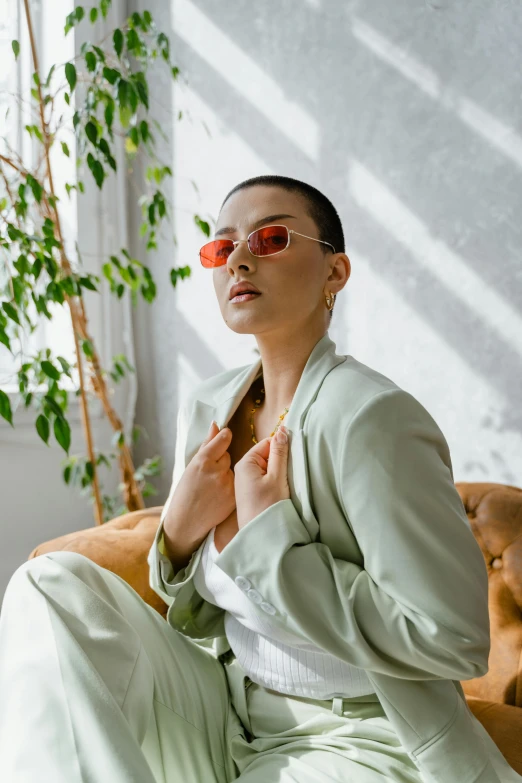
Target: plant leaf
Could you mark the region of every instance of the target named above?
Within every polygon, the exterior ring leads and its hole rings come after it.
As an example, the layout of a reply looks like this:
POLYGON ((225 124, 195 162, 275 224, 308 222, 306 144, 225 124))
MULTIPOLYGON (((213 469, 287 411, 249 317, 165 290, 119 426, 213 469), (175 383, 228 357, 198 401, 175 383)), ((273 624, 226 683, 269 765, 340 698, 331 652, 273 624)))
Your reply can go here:
POLYGON ((97 137, 98 133, 96 125, 92 121, 88 121, 85 126, 85 132, 89 140, 92 144, 96 146, 97 142, 97 137))
POLYGON ((94 157, 90 152, 87 157, 87 162, 90 169, 92 173, 98 187, 101 188, 104 179, 105 173, 102 164, 97 160, 94 157))
POLYGON ((80 285, 90 290, 94 291, 98 291, 98 290, 95 285, 89 277, 80 277, 79 281, 80 285))
POLYGON ((8 302, 2 302, 2 306, 5 312, 11 320, 15 321, 19 325, 21 325, 18 315, 18 313, 14 306, 8 302))
POLYGON ((12 425, 10 426, 14 426, 12 420, 12 412, 11 407, 10 400, 8 396, 4 391, 0 390, 0 415, 12 425))
POLYGON ((110 68, 106 66, 103 69, 103 75, 108 82, 113 86, 119 77, 120 79, 120 73, 118 70, 110 68))
POLYGON ((49 395, 45 395, 44 398, 45 401, 49 406, 55 415, 60 418, 64 416, 63 411, 59 404, 49 395))
POLYGON ((48 419, 41 413, 36 420, 36 428, 39 435, 42 440, 49 446, 48 442, 50 431, 50 424, 48 419))
POLYGON ((112 101, 107 103, 104 114, 106 124, 110 130, 112 126, 113 122, 114 106, 114 101, 112 101))
POLYGON ((92 358, 94 354, 94 351, 93 346, 90 340, 86 339, 82 341, 82 348, 84 352, 87 357, 92 358))
POLYGON ((119 59, 123 49, 124 37, 121 29, 117 28, 114 32, 113 37, 113 42, 114 48, 119 59))
POLYGON ((66 452, 68 455, 71 439, 71 432, 70 427, 66 419, 61 417, 55 419, 53 427, 56 439, 59 444, 66 452))
MULTIPOLYGON (((90 51, 85 54, 85 60, 87 68, 89 72, 93 72, 95 70, 96 66, 96 62, 97 62, 95 54, 91 51, 90 51)), ((95 10, 97 9, 92 9, 95 10)))
POLYGON ((56 369, 52 363, 46 360, 42 360, 41 365, 42 371, 49 377, 54 380, 59 380, 61 376, 60 371, 56 369))
POLYGON ((75 87, 77 79, 76 69, 73 63, 68 62, 65 66, 65 74, 70 87, 70 92, 72 93, 75 87))

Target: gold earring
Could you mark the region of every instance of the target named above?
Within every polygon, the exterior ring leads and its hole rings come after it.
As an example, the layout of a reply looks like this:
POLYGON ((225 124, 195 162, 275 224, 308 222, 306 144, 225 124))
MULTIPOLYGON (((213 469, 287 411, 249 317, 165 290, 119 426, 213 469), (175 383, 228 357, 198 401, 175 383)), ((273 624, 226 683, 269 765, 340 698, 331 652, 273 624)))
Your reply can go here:
POLYGON ((333 309, 335 301, 334 295, 329 292, 328 293, 325 297, 326 306, 329 311, 333 309))

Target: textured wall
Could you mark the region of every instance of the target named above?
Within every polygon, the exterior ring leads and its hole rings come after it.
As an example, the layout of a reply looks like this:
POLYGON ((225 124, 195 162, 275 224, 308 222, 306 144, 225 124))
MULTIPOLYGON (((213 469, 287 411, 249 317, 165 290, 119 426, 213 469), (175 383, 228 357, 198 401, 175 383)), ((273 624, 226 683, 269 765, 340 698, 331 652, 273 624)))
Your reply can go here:
POLYGON ((255 338, 235 335, 223 324, 209 272, 199 265, 198 251, 205 238, 191 220, 195 211, 214 225, 222 198, 239 181, 265 172, 302 178, 324 191, 340 211, 353 273, 337 301, 330 333, 341 353, 348 353, 384 373, 417 397, 438 421, 450 444, 456 480, 491 480, 522 486, 522 228, 522 79, 520 38, 522 6, 519 2, 472 0, 413 0, 353 2, 279 0, 260 3, 173 0, 169 6, 157 0, 142 1, 170 31, 176 61, 183 78, 173 90, 163 78, 156 84, 154 106, 168 136, 164 150, 173 165, 177 247, 167 235, 153 261, 154 272, 166 282, 170 266, 192 265, 192 278, 175 291, 165 283, 152 309, 141 305, 135 316, 140 385, 138 419, 150 436, 145 452, 161 451, 167 463, 159 494, 149 502, 163 504, 170 485, 178 401, 199 379, 254 360, 255 338))

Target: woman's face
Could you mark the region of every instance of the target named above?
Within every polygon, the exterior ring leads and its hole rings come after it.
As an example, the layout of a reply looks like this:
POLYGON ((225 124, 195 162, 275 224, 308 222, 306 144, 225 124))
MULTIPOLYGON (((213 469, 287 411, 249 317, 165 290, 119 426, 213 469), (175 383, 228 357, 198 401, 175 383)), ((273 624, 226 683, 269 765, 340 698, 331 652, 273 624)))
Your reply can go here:
MULTIPOLYGON (((332 252, 323 253, 324 245, 291 233, 289 247, 279 254, 262 258, 254 256, 249 252, 246 242, 240 243, 228 257, 227 264, 213 269, 213 281, 223 319, 234 332, 256 334, 284 329, 286 324, 293 332, 297 325, 328 327, 330 319, 324 298, 324 289, 329 290, 328 277, 334 256, 332 252), (230 287, 241 280, 253 283, 262 294, 247 301, 230 302, 230 287)), ((276 187, 257 185, 234 193, 224 205, 217 222, 214 238, 247 239, 249 233, 262 225, 281 224, 308 236, 318 238, 318 230, 313 220, 307 215, 301 197, 276 187), (218 237, 216 232, 225 227, 229 229, 218 237), (293 217, 269 217, 283 214, 293 217), (254 225, 262 220, 262 224, 254 225)))

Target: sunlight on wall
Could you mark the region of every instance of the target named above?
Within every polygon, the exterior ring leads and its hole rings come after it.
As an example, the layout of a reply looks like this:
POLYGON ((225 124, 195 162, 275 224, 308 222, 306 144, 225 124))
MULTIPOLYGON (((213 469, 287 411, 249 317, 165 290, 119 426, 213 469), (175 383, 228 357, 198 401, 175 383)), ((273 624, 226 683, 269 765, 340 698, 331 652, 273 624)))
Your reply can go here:
POLYGON ((509 402, 485 376, 463 361, 460 352, 452 347, 408 301, 401 288, 391 284, 377 272, 369 259, 355 249, 351 251, 352 272, 345 290, 349 299, 343 313, 344 325, 350 335, 350 348, 346 352, 385 375, 418 399, 434 418, 448 441, 454 468, 454 481, 481 480, 493 475, 508 483, 518 483, 512 468, 519 463, 522 447, 522 434, 511 431, 504 431, 497 427, 509 402), (396 363, 399 352, 402 360, 396 363), (464 409, 468 415, 461 416, 464 409))
MULTIPOLYGON (((182 78, 173 85, 175 230, 178 245, 168 263, 192 266, 192 275, 176 291, 180 328, 175 339, 181 398, 201 379, 256 360, 253 335, 237 335, 224 324, 214 290, 213 273, 201 267, 197 251, 207 239, 193 222, 194 211, 210 223, 211 233, 223 198, 239 181, 263 173, 285 173, 329 189, 345 226, 353 273, 337 304, 330 331, 340 353, 349 353, 383 373, 425 402, 449 442, 458 480, 495 480, 519 484, 513 473, 520 472, 521 437, 510 379, 516 377, 516 368, 504 366, 521 350, 522 317, 513 302, 479 278, 472 260, 445 235, 443 219, 471 245, 474 219, 473 203, 465 203, 471 214, 459 210, 461 193, 456 174, 447 173, 458 202, 438 202, 444 181, 426 177, 416 186, 417 167, 436 146, 437 138, 424 132, 426 121, 443 119, 441 125, 456 130, 447 140, 449 154, 459 156, 472 137, 488 164, 502 162, 509 173, 521 163, 520 140, 510 127, 477 105, 496 87, 492 75, 487 73, 476 94, 447 86, 423 54, 413 56, 391 42, 402 33, 394 13, 380 17, 386 38, 363 21, 364 3, 349 2, 350 25, 345 24, 341 36, 326 44, 312 35, 329 9, 322 0, 306 0, 295 8, 311 33, 310 46, 295 54, 305 63, 334 48, 327 88, 324 81, 296 80, 295 93, 288 88, 295 75, 286 73, 283 60, 272 67, 264 49, 256 50, 252 43, 266 16, 257 10, 232 30, 221 11, 187 0, 172 2, 172 27, 180 42, 187 82, 182 78), (382 124, 383 107, 372 91, 377 76, 399 88, 418 125, 411 130, 421 136, 414 156, 405 144, 401 112, 390 112, 390 124, 382 124), (399 280, 379 275, 387 250, 394 254, 399 280), (323 106, 337 105, 335 123, 326 112, 312 115, 311 102, 323 106), (481 338, 487 342, 485 358, 475 356, 481 338), (392 184, 400 174, 404 192, 398 193, 392 184), (422 295, 433 308, 429 313, 418 304, 422 295), (348 133, 343 130, 356 114, 359 120, 348 133), (413 198, 425 199, 422 215, 413 198), (174 121, 178 111, 183 110, 182 122, 174 121), (270 133, 270 144, 259 136, 270 133), (339 83, 345 99, 339 103, 339 83)), ((465 159, 458 176, 484 176, 465 159)), ((494 226, 499 247, 510 247, 511 233, 504 240, 501 227, 494 226)), ((446 0, 423 0, 427 9, 441 7, 446 0)), ((424 18, 429 39, 431 17, 424 18)))
MULTIPOLYGON (((251 58, 243 50, 248 47, 248 42, 243 41, 241 48, 218 27, 211 21, 189 0, 177 0, 173 7, 173 26, 177 34, 187 42, 201 58, 230 85, 232 92, 236 92, 246 100, 311 161, 317 161, 320 141, 318 125, 314 118, 295 102, 293 95, 285 93, 280 84, 274 80, 251 58)), ((241 111, 241 101, 237 109, 241 111)))
POLYGON ((522 167, 522 138, 510 127, 493 116, 474 102, 459 94, 451 87, 443 84, 437 74, 360 19, 352 18, 352 35, 379 58, 394 68, 431 98, 440 102, 442 106, 455 114, 464 123, 519 166, 522 167))
POLYGON ((443 242, 432 235, 428 228, 415 214, 366 168, 354 160, 350 165, 348 176, 350 194, 357 204, 362 208, 398 242, 410 252, 415 261, 421 264, 451 292, 452 296, 460 298, 463 305, 492 330, 513 349, 522 354, 522 346, 520 338, 522 331, 522 315, 482 280, 466 262, 443 242))

